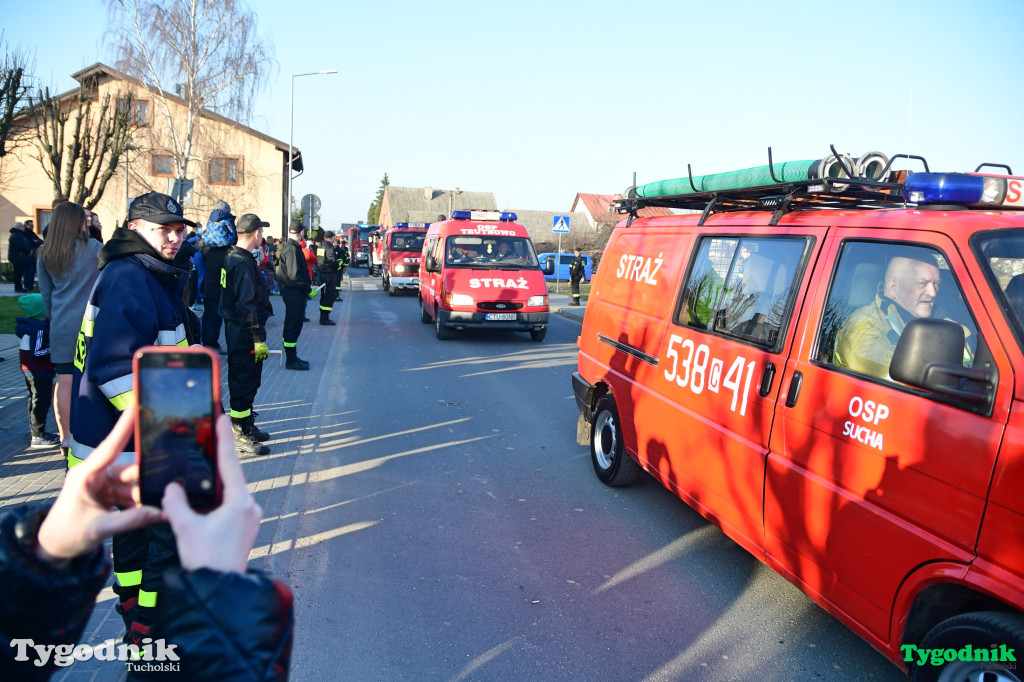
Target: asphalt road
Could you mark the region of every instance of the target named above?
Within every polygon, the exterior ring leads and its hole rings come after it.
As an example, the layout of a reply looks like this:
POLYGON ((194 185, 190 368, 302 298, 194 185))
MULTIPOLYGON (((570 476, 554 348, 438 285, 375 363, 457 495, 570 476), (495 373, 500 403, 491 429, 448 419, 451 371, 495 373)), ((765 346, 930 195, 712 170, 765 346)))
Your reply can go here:
POLYGON ((341 327, 318 388, 319 436, 302 460, 309 479, 296 495, 293 551, 281 553, 280 564, 295 592, 297 625, 292 680, 903 680, 900 671, 786 581, 770 571, 647 476, 625 490, 605 487, 593 474, 587 449, 575 444, 576 409, 569 378, 575 367, 577 323, 554 315, 546 341, 535 344, 525 332, 456 333, 451 341, 437 341, 432 325, 421 324, 415 296, 389 297, 359 269, 335 312, 341 327))

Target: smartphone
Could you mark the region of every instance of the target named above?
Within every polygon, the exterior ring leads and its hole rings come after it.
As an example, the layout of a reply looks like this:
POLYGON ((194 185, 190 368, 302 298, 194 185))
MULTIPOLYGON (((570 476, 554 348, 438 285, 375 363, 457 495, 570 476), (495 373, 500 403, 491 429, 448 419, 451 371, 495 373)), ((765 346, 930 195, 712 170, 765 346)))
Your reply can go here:
POLYGON ((219 360, 217 355, 203 347, 150 346, 140 349, 134 356, 134 389, 137 413, 135 439, 142 504, 160 507, 165 487, 174 480, 183 486, 190 506, 199 513, 207 513, 220 505, 223 487, 217 469, 215 422, 221 410, 219 360))

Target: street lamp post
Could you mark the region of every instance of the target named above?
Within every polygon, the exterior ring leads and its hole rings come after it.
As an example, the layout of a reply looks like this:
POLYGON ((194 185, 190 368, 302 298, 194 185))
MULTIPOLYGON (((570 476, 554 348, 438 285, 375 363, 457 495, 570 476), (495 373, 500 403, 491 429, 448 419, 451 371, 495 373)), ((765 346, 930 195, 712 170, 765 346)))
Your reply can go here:
POLYGON ((294 81, 296 77, 325 74, 333 74, 338 72, 335 70, 320 70, 320 71, 295 74, 291 74, 290 101, 290 117, 289 140, 289 148, 287 169, 288 177, 288 191, 286 211, 286 219, 282 236, 286 240, 288 237, 287 227, 291 219, 292 203, 292 179, 294 116, 294 81))

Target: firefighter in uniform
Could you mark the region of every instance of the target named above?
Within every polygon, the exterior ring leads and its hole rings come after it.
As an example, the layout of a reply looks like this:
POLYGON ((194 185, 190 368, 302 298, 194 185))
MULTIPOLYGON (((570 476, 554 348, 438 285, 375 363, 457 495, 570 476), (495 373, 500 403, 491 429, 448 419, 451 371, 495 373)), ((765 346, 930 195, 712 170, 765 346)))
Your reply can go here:
POLYGON ((574 257, 570 264, 569 269, 572 297, 571 306, 579 306, 581 297, 580 290, 580 283, 585 274, 585 265, 579 248, 574 248, 574 257))
MULTIPOLYGON (((199 321, 186 306, 183 295, 189 272, 172 264, 185 236, 185 225, 196 225, 183 217, 181 205, 168 195, 152 192, 136 197, 129 206, 127 226, 116 229, 99 254, 99 273, 85 309, 74 358, 73 393, 75 400, 70 423, 69 469, 87 458, 111 431, 121 412, 134 404, 132 358, 139 348, 150 345, 188 346, 199 342, 199 321)), ((113 560, 116 579, 113 589, 118 596, 117 609, 126 624, 126 641, 141 646, 144 638, 149 637, 163 573, 179 566, 174 537, 167 523, 118 534, 113 539, 113 560)), ((123 456, 134 460, 134 443, 130 443, 123 456)))
POLYGON ((278 262, 275 274, 285 307, 285 317, 283 325, 283 346, 286 357, 286 368, 293 370, 309 370, 309 363, 297 356, 296 344, 302 328, 306 304, 312 291, 308 265, 303 249, 298 240, 302 231, 302 225, 297 221, 292 221, 288 227, 289 238, 280 243, 278 250, 278 262))
POLYGON ((338 294, 338 260, 333 243, 334 233, 329 231, 324 236, 325 238, 317 245, 317 264, 324 287, 320 297, 320 317, 319 324, 327 326, 336 324, 329 316, 338 294))
POLYGON ((350 253, 347 244, 347 239, 342 237, 340 240, 337 252, 339 267, 339 278, 340 282, 343 282, 346 269, 350 264, 350 253))
POLYGON ((224 321, 227 346, 229 399, 231 423, 237 449, 242 454, 266 455, 270 449, 261 443, 269 439, 269 435, 255 427, 252 407, 261 382, 263 363, 270 355, 266 342, 266 322, 272 312, 268 288, 256 260, 256 254, 261 254, 262 228, 270 225, 254 214, 244 214, 236 222, 237 243, 231 247, 225 258, 223 268, 218 275, 222 290, 220 300, 220 314, 224 321))

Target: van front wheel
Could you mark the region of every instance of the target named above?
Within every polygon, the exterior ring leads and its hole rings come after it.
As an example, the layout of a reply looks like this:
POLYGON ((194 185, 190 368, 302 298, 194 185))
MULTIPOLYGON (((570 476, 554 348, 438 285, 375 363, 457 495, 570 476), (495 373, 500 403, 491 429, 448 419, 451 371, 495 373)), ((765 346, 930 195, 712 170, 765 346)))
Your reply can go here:
POLYGON ((435 323, 436 337, 440 340, 448 340, 451 336, 452 329, 442 323, 438 311, 435 310, 435 323))
POLYGON ((640 467, 625 451, 622 439, 621 424, 614 400, 609 394, 600 399, 592 423, 590 446, 593 467, 599 479, 608 486, 627 486, 634 482, 641 471, 640 467))
POLYGON ((545 327, 539 329, 531 329, 530 332, 531 339, 536 342, 540 342, 545 339, 546 335, 547 328, 545 327))
POLYGON ((420 300, 420 319, 422 323, 427 324, 431 323, 432 319, 427 312, 424 305, 423 300, 421 295, 420 300))
POLYGON ((997 669, 1006 651, 1024 650, 1024 617, 1015 613, 998 611, 982 611, 962 614, 940 622, 924 638, 920 648, 938 650, 942 652, 952 651, 959 652, 969 646, 971 652, 984 652, 986 658, 991 657, 991 661, 960 660, 926 661, 923 665, 912 663, 911 677, 914 682, 959 682, 964 680, 996 680, 1000 682, 1021 681, 1020 670, 1010 669, 997 669))

